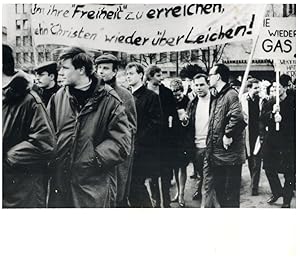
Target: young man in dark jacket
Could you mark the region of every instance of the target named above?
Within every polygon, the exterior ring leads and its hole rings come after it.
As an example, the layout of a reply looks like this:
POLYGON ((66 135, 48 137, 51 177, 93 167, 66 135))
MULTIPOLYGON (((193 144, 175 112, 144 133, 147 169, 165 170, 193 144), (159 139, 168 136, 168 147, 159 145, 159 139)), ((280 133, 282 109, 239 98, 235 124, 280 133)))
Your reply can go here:
POLYGON ((156 94, 145 86, 142 81, 144 74, 144 70, 141 64, 137 63, 129 63, 126 67, 126 77, 135 99, 137 114, 137 131, 135 141, 133 166, 129 200, 132 207, 152 207, 150 196, 145 185, 145 181, 150 179, 154 173, 159 172, 159 143, 160 133, 161 113, 158 94, 156 94))
MULTIPOLYGON (((161 177, 161 183, 163 202, 163 207, 170 207, 170 191, 171 181, 173 174, 175 152, 177 148, 178 136, 177 138, 179 124, 180 124, 176 108, 176 104, 171 90, 165 87, 162 83, 162 69, 155 65, 148 67, 146 72, 147 88, 155 92, 159 97, 162 119, 160 129, 160 168, 159 173, 153 173, 151 184, 152 197, 156 207, 161 207, 160 193, 159 188, 158 178, 161 177)), ((184 202, 183 199, 181 205, 184 206, 184 202)))
POLYGON ((32 84, 30 76, 20 71, 16 72, 14 68, 14 61, 11 47, 3 44, 3 75, 2 82, 3 88, 2 92, 3 98, 2 103, 3 161, 3 199, 2 206, 5 208, 35 208, 46 207, 46 190, 44 184, 44 170, 54 155, 55 143, 55 133, 43 103, 40 98, 34 91, 30 91, 32 84))
POLYGON ((49 61, 51 62, 46 62, 41 64, 34 68, 34 70, 36 74, 36 85, 34 89, 35 90, 39 93, 45 105, 46 106, 47 106, 50 99, 53 94, 57 92, 60 87, 57 84, 57 78, 58 74, 57 69, 57 63, 53 61, 49 61))
POLYGON ((276 97, 271 97, 263 106, 261 116, 260 118, 266 130, 263 141, 263 164, 270 186, 273 195, 266 201, 270 204, 275 203, 279 198, 283 196, 283 203, 282 208, 290 208, 290 204, 293 196, 293 190, 295 186, 296 178, 295 176, 296 172, 296 98, 295 91, 291 90, 287 92, 288 88, 284 81, 286 76, 282 75, 280 79, 279 92, 279 107, 276 103, 276 97), (285 179, 284 186, 281 185, 278 175, 278 173, 283 173, 285 179), (276 123, 279 123, 279 130, 276 129, 276 123))
POLYGON ((116 167, 117 171, 117 207, 128 207, 128 196, 131 177, 132 165, 133 159, 134 143, 134 139, 137 129, 137 116, 135 104, 133 96, 130 91, 118 85, 116 79, 116 75, 118 71, 118 65, 119 61, 114 55, 110 54, 103 54, 96 58, 95 62, 97 67, 97 72, 102 80, 113 88, 122 100, 129 123, 131 138, 131 144, 130 155, 124 162, 120 164, 116 167))
POLYGON ((117 180, 115 167, 128 157, 130 148, 130 130, 124 107, 119 97, 111 87, 102 83, 101 79, 97 78, 93 71, 93 60, 83 49, 73 47, 65 49, 60 57, 61 65, 60 72, 64 80, 64 86, 51 99, 48 107, 58 138, 56 161, 54 163, 55 169, 51 184, 49 207, 116 207, 116 186, 117 180))
POLYGON ((214 179, 216 194, 221 207, 240 207, 240 195, 241 175, 242 165, 245 161, 245 150, 244 129, 246 125, 243 115, 241 104, 239 100, 237 91, 228 85, 230 71, 228 67, 222 64, 217 64, 209 71, 209 78, 210 86, 216 90, 211 100, 209 125, 207 139, 207 149, 206 153, 210 171, 214 179))

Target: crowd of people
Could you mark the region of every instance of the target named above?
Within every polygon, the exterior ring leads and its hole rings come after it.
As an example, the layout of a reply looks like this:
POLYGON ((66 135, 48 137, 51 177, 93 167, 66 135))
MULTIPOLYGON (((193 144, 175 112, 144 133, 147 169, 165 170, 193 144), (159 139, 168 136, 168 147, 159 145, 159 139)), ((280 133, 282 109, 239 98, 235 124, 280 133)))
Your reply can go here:
POLYGON ((173 78, 168 86, 164 86, 162 69, 156 65, 145 66, 136 62, 129 62, 124 69, 126 80, 125 84, 118 80, 120 61, 112 54, 104 53, 97 57, 93 57, 83 49, 76 47, 65 47, 58 60, 40 64, 34 68, 34 77, 15 68, 13 50, 7 45, 3 45, 3 99, 2 103, 3 139, 3 208, 98 208, 102 207, 139 208, 169 208, 172 201, 177 201, 180 207, 184 207, 187 175, 187 166, 192 162, 197 186, 192 199, 202 201, 204 207, 240 208, 240 195, 242 166, 247 159, 251 178, 251 196, 258 196, 261 168, 263 167, 269 182, 272 195, 267 203, 271 204, 283 197, 282 208, 289 208, 295 191, 296 115, 295 87, 290 77, 284 74, 280 76, 279 86, 269 84, 248 76, 246 91, 239 91, 240 81, 231 81, 229 68, 223 64, 216 64, 207 72, 202 71, 195 74, 187 91, 181 78, 173 78), (177 193, 174 199, 170 197, 171 181, 175 175, 177 193), (278 174, 284 174, 285 182, 282 188, 278 174), (275 96, 279 88, 279 101, 275 96))

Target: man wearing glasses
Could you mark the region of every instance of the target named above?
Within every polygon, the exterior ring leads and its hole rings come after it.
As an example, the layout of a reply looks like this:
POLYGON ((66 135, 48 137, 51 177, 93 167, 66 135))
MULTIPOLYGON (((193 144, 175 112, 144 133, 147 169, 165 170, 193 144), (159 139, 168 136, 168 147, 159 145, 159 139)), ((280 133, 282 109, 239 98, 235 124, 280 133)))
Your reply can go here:
POLYGON ((213 96, 211 100, 209 124, 207 139, 207 157, 209 165, 209 170, 214 179, 217 198, 221 207, 239 207, 240 203, 240 195, 241 175, 242 165, 245 161, 245 152, 244 129, 246 125, 239 100, 237 91, 231 87, 228 83, 230 72, 229 68, 222 64, 217 64, 209 71, 209 82, 213 92, 213 96))

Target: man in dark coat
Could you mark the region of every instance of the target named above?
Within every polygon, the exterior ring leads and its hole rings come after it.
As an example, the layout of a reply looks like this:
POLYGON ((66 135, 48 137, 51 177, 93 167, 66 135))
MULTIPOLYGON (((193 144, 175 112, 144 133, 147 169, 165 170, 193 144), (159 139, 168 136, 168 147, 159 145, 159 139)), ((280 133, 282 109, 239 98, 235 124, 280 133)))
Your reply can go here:
POLYGON ((133 158, 134 144, 134 137, 136 133, 137 129, 137 115, 133 96, 130 91, 118 85, 116 81, 116 75, 118 71, 118 65, 119 61, 114 55, 110 54, 103 54, 98 57, 95 61, 97 68, 97 72, 102 80, 113 88, 122 100, 129 123, 131 138, 131 144, 130 155, 124 162, 120 164, 116 167, 117 173, 117 207, 128 207, 128 194, 130 183, 133 158))
POLYGON ((49 207, 116 207, 116 184, 117 180, 115 167, 128 157, 130 148, 130 130, 125 110, 118 95, 110 86, 102 84, 101 80, 93 72, 93 60, 83 49, 72 47, 65 50, 60 57, 61 65, 60 72, 64 80, 64 86, 51 98, 48 108, 58 136, 57 152, 54 175, 51 181, 51 187, 49 203, 49 207))
MULTIPOLYGON (((160 171, 157 173, 153 173, 151 184, 152 197, 155 203, 155 207, 160 207, 161 205, 159 186, 158 178, 161 177, 161 185, 163 201, 163 207, 170 207, 170 192, 171 180, 173 175, 174 159, 177 147, 178 137, 177 138, 178 130, 180 124, 176 108, 176 103, 171 90, 165 87, 162 83, 162 69, 155 65, 151 65, 147 70, 146 74, 147 84, 147 88, 155 92, 159 96, 160 106, 162 113, 162 120, 160 130, 160 171)), ((184 201, 182 199, 182 205, 184 205, 184 201)))
POLYGON ((132 90, 135 101, 137 113, 137 130, 134 149, 134 157, 129 202, 130 200, 131 207, 152 207, 151 200, 145 184, 146 179, 152 178, 153 173, 159 172, 159 140, 160 136, 159 134, 161 119, 161 113, 159 101, 159 97, 152 91, 146 88, 142 81, 144 74, 144 70, 141 64, 137 63, 129 63, 126 67, 126 74, 127 80, 132 90))
POLYGON ((228 82, 230 71, 228 67, 222 64, 217 64, 209 71, 209 78, 210 86, 216 90, 211 100, 210 115, 207 139, 207 150, 206 154, 209 165, 209 171, 211 171, 214 181, 217 198, 221 207, 239 207, 240 203, 240 195, 241 175, 242 165, 245 161, 245 152, 244 129, 246 125, 243 115, 241 104, 239 100, 237 91, 229 86, 228 82))
POLYGON ((34 68, 34 70, 36 74, 36 86, 34 86, 34 90, 36 90, 40 95, 45 105, 46 106, 47 106, 50 99, 53 94, 57 92, 60 87, 57 84, 57 78, 58 74, 57 69, 57 63, 53 61, 49 61, 51 62, 46 62, 41 64, 34 68))
POLYGON ((32 84, 30 76, 20 71, 16 72, 14 68, 14 61, 11 48, 3 44, 3 76, 2 80, 3 90, 2 109, 3 159, 3 199, 2 206, 5 208, 33 208, 46 207, 46 192, 44 184, 44 170, 48 163, 54 156, 55 142, 55 133, 45 108, 40 98, 34 91, 30 91, 32 84))
POLYGON ((296 160, 296 98, 295 91, 291 90, 287 93, 288 86, 284 84, 285 75, 282 75, 280 79, 279 92, 279 96, 280 104, 276 106, 276 98, 271 96, 270 100, 263 105, 262 111, 260 119, 265 127, 265 135, 263 141, 263 165, 271 188, 272 194, 271 198, 266 201, 270 204, 275 203, 279 197, 283 196, 283 208, 289 208, 293 195, 293 190, 295 186, 296 160), (278 176, 278 173, 283 173, 285 180, 283 189, 278 176), (276 123, 279 123, 279 130, 276 130, 276 123))

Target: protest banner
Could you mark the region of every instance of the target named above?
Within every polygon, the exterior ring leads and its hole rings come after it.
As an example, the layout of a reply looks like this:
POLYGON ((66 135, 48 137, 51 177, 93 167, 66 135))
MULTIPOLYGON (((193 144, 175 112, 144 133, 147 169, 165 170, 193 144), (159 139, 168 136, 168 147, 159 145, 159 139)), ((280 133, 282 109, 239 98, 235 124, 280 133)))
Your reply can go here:
POLYGON ((266 59, 290 60, 296 59, 296 17, 269 17, 264 19, 263 26, 259 35, 257 46, 254 55, 255 58, 266 59))
POLYGON ((158 5, 144 4, 118 4, 112 5, 90 4, 86 5, 72 4, 32 4, 31 17, 33 37, 36 45, 47 44, 77 45, 88 48, 133 53, 152 53, 172 51, 178 51, 204 47, 236 41, 252 39, 257 35, 264 16, 265 5, 195 4, 171 4, 158 5))
MULTIPOLYGON (((255 58, 269 59, 273 60, 274 67, 276 72, 276 105, 279 106, 279 79, 280 73, 287 73, 294 77, 296 76, 296 17, 269 17, 264 19, 262 29, 259 35, 256 49, 254 55, 255 58)), ((276 130, 279 131, 279 124, 277 121, 276 126, 276 130)))
POLYGON ((260 33, 256 50, 254 56, 256 58, 266 59, 270 59, 274 61, 274 65, 275 71, 280 71, 280 73, 285 73, 289 75, 293 78, 296 78, 296 17, 269 17, 264 19, 263 27, 260 33))

